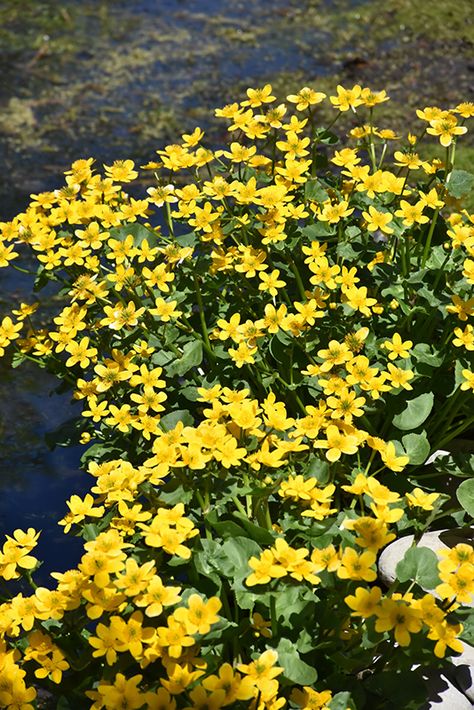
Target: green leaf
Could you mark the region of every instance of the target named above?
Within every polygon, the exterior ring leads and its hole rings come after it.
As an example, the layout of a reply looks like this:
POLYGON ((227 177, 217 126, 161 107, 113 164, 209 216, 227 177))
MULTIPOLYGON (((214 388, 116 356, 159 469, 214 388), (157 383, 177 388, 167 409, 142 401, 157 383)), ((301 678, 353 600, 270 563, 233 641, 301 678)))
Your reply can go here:
POLYGON ((134 246, 136 247, 140 246, 143 241, 146 240, 150 246, 156 246, 159 242, 159 238, 152 228, 145 227, 143 224, 136 222, 135 223, 125 224, 115 228, 110 229, 110 236, 115 239, 124 242, 128 235, 132 235, 134 246))
POLYGON ((410 459, 410 465, 419 465, 425 462, 429 455, 430 451, 430 444, 427 438, 425 430, 418 434, 413 432, 402 437, 402 443, 405 450, 410 459))
POLYGON ((74 417, 61 424, 58 428, 51 432, 47 432, 44 437, 47 445, 53 451, 57 446, 62 447, 70 446, 78 444, 80 439, 81 434, 84 429, 84 420, 81 421, 81 417, 74 417))
POLYGON ((233 516, 240 524, 251 539, 260 544, 265 545, 272 545, 275 541, 275 536, 273 533, 266 529, 256 525, 249 520, 245 515, 239 512, 234 512, 233 516))
POLYGON ((329 145, 333 145, 339 143, 339 138, 334 132, 330 131, 323 127, 316 129, 315 133, 315 137, 318 142, 329 145))
POLYGON ((215 567, 225 578, 241 581, 248 576, 252 571, 248 564, 248 560, 253 556, 259 557, 262 551, 259 545, 251 539, 241 536, 230 538, 224 542, 214 560, 215 567))
POLYGON ((474 190, 474 175, 468 171, 455 169, 451 173, 447 187, 448 193, 455 198, 459 199, 467 195, 474 190))
POLYGON ((183 247, 194 246, 198 241, 195 231, 181 235, 175 236, 175 241, 179 243, 179 245, 183 247))
POLYGON ((11 366, 14 370, 15 369, 21 365, 26 359, 26 355, 22 353, 18 352, 14 352, 12 358, 11 366))
POLYGON ((302 234, 312 240, 314 239, 316 240, 321 237, 326 237, 335 234, 335 230, 333 226, 319 221, 315 223, 307 225, 301 229, 302 234))
POLYGON ((323 202, 329 198, 328 194, 318 179, 312 178, 305 183, 305 200, 311 200, 319 202, 323 202))
POLYGON ((311 685, 316 681, 318 676, 316 670, 301 659, 295 645, 290 639, 282 638, 277 648, 278 654, 278 665, 284 668, 283 674, 285 678, 290 681, 302 685, 311 685))
POLYGON ((276 616, 279 624, 281 620, 288 623, 293 622, 301 623, 305 616, 303 613, 310 603, 314 605, 316 599, 315 595, 307 588, 301 585, 287 584, 280 582, 276 595, 275 608, 276 616))
POLYGON ((434 397, 433 393, 429 392, 420 395, 413 399, 408 401, 404 410, 393 418, 393 425, 400 430, 409 431, 416 429, 427 419, 433 407, 434 401, 434 397))
POLYGON ((344 260, 351 261, 357 259, 359 256, 358 252, 354 249, 352 244, 349 242, 341 242, 337 244, 336 250, 337 256, 344 260))
POLYGON ((396 569, 397 579, 401 582, 414 581, 426 590, 434 589, 439 582, 438 569, 438 559, 435 553, 431 549, 424 547, 411 547, 406 552, 403 559, 397 564, 396 569))
POLYGON ((426 267, 431 270, 435 270, 439 269, 443 266, 447 253, 442 245, 438 245, 433 247, 432 247, 430 255, 426 263, 426 267))
POLYGON ((333 697, 329 703, 328 707, 332 710, 352 710, 355 706, 351 699, 351 693, 347 691, 343 691, 338 693, 333 697))
POLYGON ((442 355, 439 355, 433 347, 426 343, 417 343, 414 347, 411 352, 414 358, 419 362, 426 364, 433 368, 439 367, 442 363, 443 359, 442 355))
POLYGON ((99 533, 99 530, 97 525, 93 523, 88 523, 83 526, 82 531, 82 537, 87 541, 92 541, 96 539, 99 533))
POLYGON ((194 420, 192 416, 188 410, 176 410, 166 415, 161 418, 160 423, 167 431, 174 429, 179 422, 183 422, 184 426, 194 426, 194 420))
POLYGON ((170 377, 177 375, 182 376, 186 373, 193 367, 200 365, 203 357, 203 353, 201 341, 195 340, 185 344, 183 350, 183 355, 176 360, 165 366, 166 374, 170 377))
POLYGON ((331 473, 330 466, 329 462, 325 459, 324 460, 316 457, 314 457, 309 463, 307 467, 304 472, 305 476, 310 476, 316 478, 321 485, 325 485, 329 482, 331 473))
POLYGON ((457 489, 456 494, 458 500, 464 510, 468 513, 470 517, 474 517, 474 479, 464 480, 457 489))

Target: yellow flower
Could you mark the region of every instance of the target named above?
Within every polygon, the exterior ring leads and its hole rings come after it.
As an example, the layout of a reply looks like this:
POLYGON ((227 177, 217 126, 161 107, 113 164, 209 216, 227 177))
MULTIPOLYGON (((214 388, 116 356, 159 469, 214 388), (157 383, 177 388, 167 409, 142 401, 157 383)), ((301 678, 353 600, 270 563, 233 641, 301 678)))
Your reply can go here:
POLYGON ((433 510, 433 503, 439 498, 440 494, 438 493, 427 493, 423 491, 419 488, 414 488, 411 493, 406 493, 405 496, 407 500, 410 507, 417 507, 427 511, 433 510))
POLYGON ((316 216, 318 220, 326 222, 330 224, 337 224, 342 219, 350 215, 354 212, 354 208, 349 207, 349 203, 345 200, 341 200, 339 203, 333 204, 329 201, 325 203, 321 209, 316 212, 316 216))
POLYGON ((388 528, 383 521, 366 516, 353 520, 345 520, 344 527, 355 531, 358 536, 355 541, 360 547, 363 547, 375 553, 390 542, 395 539, 396 535, 388 532, 388 528))
POLYGON ((250 88, 246 91, 248 99, 241 102, 241 106, 249 106, 253 108, 261 106, 264 103, 269 103, 275 101, 275 96, 271 96, 272 88, 271 84, 266 84, 263 88, 255 89, 250 88))
POLYGON ((392 213, 378 211, 370 204, 368 212, 364 211, 362 214, 367 223, 367 229, 370 231, 380 230, 387 234, 391 234, 395 231, 387 225, 392 221, 392 213))
POLYGON ((313 563, 315 571, 318 572, 325 570, 329 572, 337 571, 341 563, 339 555, 333 544, 323 548, 316 548, 312 551, 311 558, 311 562, 313 563))
POLYGON ((351 89, 346 89, 339 84, 337 87, 337 96, 330 96, 330 100, 334 107, 339 109, 342 112, 351 109, 355 112, 356 107, 363 104, 364 100, 362 96, 362 89, 360 85, 356 85, 351 89))
POLYGON ((106 175, 118 182, 130 182, 138 177, 138 173, 134 169, 134 162, 129 159, 127 160, 117 160, 110 166, 104 165, 106 175))
POLYGON ((388 442, 385 447, 385 448, 381 453, 381 457, 383 461, 388 468, 393 471, 398 472, 402 471, 409 462, 409 457, 405 455, 397 456, 396 453, 395 446, 392 442, 388 442))
POLYGON ((176 619, 174 615, 168 617, 166 627, 158 627, 156 630, 158 643, 166 649, 171 658, 176 659, 180 657, 186 648, 194 645, 195 641, 188 633, 184 624, 176 619))
POLYGON ((317 92, 308 87, 304 87, 296 94, 292 94, 287 96, 288 101, 296 104, 296 111, 303 111, 311 106, 322 102, 326 98, 326 94, 322 92, 317 92))
POLYGON ((410 227, 416 223, 419 224, 425 224, 430 220, 423 212, 425 205, 421 200, 413 205, 405 200, 400 200, 400 208, 394 214, 403 218, 403 225, 410 227))
POLYGON ((155 308, 149 309, 148 311, 151 315, 155 315, 164 322, 168 322, 172 319, 177 319, 182 315, 182 311, 177 310, 177 301, 165 301, 162 297, 155 299, 155 308))
POLYGON ((266 584, 274 578, 280 578, 286 576, 286 570, 276 561, 272 551, 270 550, 264 550, 259 558, 252 556, 249 560, 248 564, 254 571, 246 580, 246 584, 249 586, 253 586, 259 584, 266 584))
POLYGON ((266 638, 271 638, 272 634, 271 629, 271 622, 264 619, 260 613, 256 612, 252 614, 252 622, 251 626, 254 632, 254 636, 258 639, 261 635, 266 638))
POLYGON ((430 120, 430 127, 427 128, 427 133, 438 137, 442 146, 449 147, 457 135, 462 135, 467 132, 467 127, 457 125, 457 117, 447 112, 444 116, 430 120))
POLYGON ((187 601, 188 608, 180 607, 174 612, 174 618, 179 622, 183 623, 188 633, 193 634, 207 634, 210 630, 212 625, 219 621, 219 617, 218 613, 222 606, 221 601, 216 597, 212 597, 206 602, 197 594, 192 594, 187 601))
POLYGON ((313 444, 315 448, 326 448, 326 458, 332 462, 339 460, 342 454, 353 454, 357 452, 358 446, 358 440, 356 436, 349 434, 340 431, 338 427, 334 425, 329 425, 325 431, 327 439, 315 441, 313 444))
POLYGON ((78 495, 73 495, 67 502, 67 504, 69 511, 63 519, 59 521, 58 525, 64 525, 64 532, 68 533, 72 525, 81 522, 87 517, 91 517, 100 518, 104 512, 104 506, 94 507, 95 501, 92 495, 86 494, 85 498, 81 499, 78 495))
POLYGON ((377 620, 375 626, 376 631, 381 632, 387 631, 393 629, 396 642, 402 647, 409 646, 411 639, 410 633, 418 633, 421 629, 423 624, 421 617, 420 612, 403 601, 387 598, 382 600, 379 606, 376 610, 377 620))
POLYGON ((332 693, 329 689, 321 692, 316 691, 308 686, 304 686, 302 690, 294 689, 291 694, 291 700, 299 706, 303 710, 329 710, 330 706, 328 704, 332 698, 332 693))
POLYGON ((471 298, 466 301, 462 300, 458 295, 454 294, 451 298, 453 303, 452 305, 446 307, 447 312, 450 313, 457 314, 458 318, 463 321, 466 321, 470 315, 474 314, 474 298, 471 298))
POLYGON ((375 615, 380 603, 382 595, 381 589, 376 586, 369 589, 358 587, 353 595, 346 596, 344 600, 347 605, 352 609, 351 616, 359 616, 363 618, 369 618, 375 615))
POLYGON ((371 314, 371 310, 377 303, 376 299, 367 296, 367 287, 363 286, 359 288, 355 286, 353 286, 344 290, 344 302, 353 309, 359 311, 368 318, 371 314))
POLYGON ((278 654, 274 649, 269 649, 262 654, 255 660, 248 664, 237 664, 237 670, 245 674, 247 678, 251 679, 262 693, 264 693, 272 680, 282 673, 284 669, 275 665, 278 659, 278 654))
POLYGON ((409 340, 402 342, 401 336, 396 332, 392 337, 391 341, 387 340, 381 346, 390 352, 388 356, 391 361, 399 357, 404 359, 409 357, 409 351, 413 346, 413 342, 409 340))
POLYGON ((428 634, 428 638, 436 641, 434 652, 438 658, 444 658, 448 647, 457 653, 462 653, 464 650, 464 645, 458 637, 463 632, 463 626, 460 624, 451 624, 445 621, 443 621, 432 626, 428 634))
POLYGON ((353 548, 346 547, 341 557, 341 563, 336 573, 341 579, 362 580, 370 582, 376 579, 377 575, 372 567, 375 563, 376 559, 375 553, 368 551, 364 552, 359 555, 353 548))
POLYGON ((407 168, 410 170, 415 170, 422 166, 423 161, 422 161, 417 153, 411 152, 406 152, 396 151, 394 154, 394 165, 407 168))
POLYGON ((455 599, 457 603, 470 605, 474 597, 474 564, 468 562, 464 562, 457 567, 452 573, 445 573, 440 569, 440 576, 442 583, 436 587, 436 592, 441 598, 448 599, 455 599))
POLYGON ((145 590, 139 596, 135 597, 134 602, 138 607, 145 607, 145 616, 152 618, 161 615, 164 607, 176 605, 180 600, 180 588, 175 586, 165 586, 159 576, 154 575, 147 584, 145 590))
POLYGON ((390 382, 393 388, 402 388, 408 390, 412 390, 413 388, 409 383, 410 380, 414 378, 414 374, 412 370, 406 370, 396 367, 392 364, 388 362, 388 372, 384 373, 385 374, 386 380, 390 382))
POLYGON ((258 273, 262 283, 259 284, 259 290, 264 291, 268 291, 271 296, 276 296, 278 292, 278 289, 283 288, 286 284, 285 280, 280 279, 280 272, 278 269, 274 269, 269 275, 263 272, 258 273))

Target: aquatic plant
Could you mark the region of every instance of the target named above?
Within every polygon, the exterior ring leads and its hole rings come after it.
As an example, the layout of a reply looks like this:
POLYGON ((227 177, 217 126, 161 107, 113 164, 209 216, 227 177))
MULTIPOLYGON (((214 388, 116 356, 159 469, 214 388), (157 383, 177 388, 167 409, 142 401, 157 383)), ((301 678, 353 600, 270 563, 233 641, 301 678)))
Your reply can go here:
POLYGON ((0 354, 16 366, 29 359, 52 372, 82 405, 82 414, 58 433, 58 444, 84 444, 83 467, 93 480, 84 499, 72 492, 60 526, 85 540, 82 556, 75 568, 53 574, 50 588, 35 585, 37 530, 17 530, 7 536, 0 553, 0 575, 7 589, 0 610, 0 705, 10 708, 35 708, 38 686, 47 689, 60 708, 300 708, 418 707, 424 696, 422 668, 442 666, 473 634, 474 554, 471 545, 459 541, 440 562, 433 551, 413 545, 397 567, 397 580, 387 589, 378 578, 377 555, 389 542, 412 532, 417 542, 425 530, 468 524, 474 508, 471 452, 453 453, 425 466, 431 454, 448 446, 472 428, 474 276, 474 216, 462 206, 474 183, 474 175, 454 168, 456 144, 474 110, 468 102, 447 110, 431 106, 417 112, 421 128, 402 137, 373 123, 378 105, 388 100, 386 93, 356 86, 329 97, 335 120, 320 127, 317 108, 328 96, 306 86, 279 104, 269 84, 215 113, 229 122, 229 143, 211 150, 200 127, 163 149, 143 168, 152 178, 145 197, 126 192, 139 173, 132 160, 119 160, 97 171, 92 158, 74 162, 61 190, 33 195, 28 210, 1 226, 0 267, 24 270, 36 259, 35 292, 56 285, 58 311, 38 301, 20 304, 0 321, 0 354), (445 161, 421 159, 418 146, 428 134, 445 148, 445 161), (352 125, 342 145, 333 125, 350 116, 352 125))

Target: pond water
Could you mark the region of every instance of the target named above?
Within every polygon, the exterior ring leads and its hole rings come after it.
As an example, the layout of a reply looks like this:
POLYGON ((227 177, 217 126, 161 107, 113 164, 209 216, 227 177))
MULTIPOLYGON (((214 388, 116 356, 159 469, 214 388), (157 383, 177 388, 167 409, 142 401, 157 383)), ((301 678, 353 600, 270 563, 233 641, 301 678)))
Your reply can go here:
MULTIPOLYGON (((350 84, 360 81, 376 88, 388 88, 396 103, 386 113, 388 125, 405 120, 407 107, 426 103, 468 101, 473 81, 472 51, 473 41, 469 0, 459 0, 456 17, 446 18, 445 2, 434 0, 425 19, 416 0, 370 0, 148 0, 130 3, 123 0, 3 0, 0 10, 0 220, 6 220, 26 206, 29 194, 61 186, 61 175, 75 158, 94 156, 99 163, 130 157, 141 164, 153 158, 155 150, 198 125, 207 130, 211 143, 223 138, 223 128, 213 120, 212 109, 240 98, 247 87, 271 82, 281 98, 307 84, 332 92, 338 82, 350 84)), ((88 490, 87 476, 78 469, 80 452, 76 449, 48 450, 43 437, 71 415, 69 396, 49 395, 57 383, 46 373, 28 366, 10 372, 0 365, 0 536, 18 527, 33 526, 44 531, 39 554, 46 562, 40 576, 45 583, 49 569, 68 569, 80 551, 55 522, 65 514, 65 498, 88 490)), ((28 289, 24 277, 0 269, 0 318, 28 289)))

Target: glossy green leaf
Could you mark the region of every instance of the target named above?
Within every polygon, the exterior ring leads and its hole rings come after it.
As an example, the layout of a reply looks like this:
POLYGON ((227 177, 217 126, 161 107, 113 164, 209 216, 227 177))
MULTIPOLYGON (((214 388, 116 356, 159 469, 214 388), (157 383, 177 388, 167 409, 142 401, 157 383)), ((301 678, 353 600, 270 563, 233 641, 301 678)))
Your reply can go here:
POLYGON ((431 549, 422 546, 418 547, 412 547, 407 550, 402 560, 397 564, 396 569, 397 579, 401 582, 414 581, 425 589, 434 589, 440 582, 437 569, 438 559, 435 553, 431 549))
POLYGON ((474 519, 474 480, 472 477, 471 479, 463 481, 457 489, 456 494, 458 500, 464 510, 474 519))
POLYGON ((404 410, 393 418, 393 425, 400 430, 409 431, 416 429, 427 419, 433 407, 434 401, 434 395, 430 392, 422 394, 415 398, 408 401, 404 410))
POLYGON ((167 376, 171 377, 175 375, 182 376, 194 367, 201 364, 203 356, 203 351, 201 341, 197 340, 187 342, 184 346, 182 356, 169 364, 165 368, 167 376))
POLYGON ((428 457, 430 452, 430 444, 427 438, 425 431, 418 433, 410 433, 402 437, 402 442, 404 449, 409 457, 411 465, 419 465, 424 463, 428 457))
POLYGON ((294 683, 301 685, 309 685, 315 682, 318 676, 316 669, 305 662, 301 659, 294 643, 290 640, 286 638, 282 638, 277 648, 278 654, 278 665, 284 668, 283 674, 286 679, 294 683))
POLYGON ((459 199, 467 195, 474 190, 474 174, 464 170, 456 169, 451 172, 451 173, 448 185, 447 186, 448 193, 454 198, 459 199))

